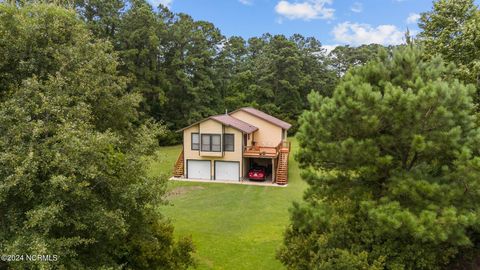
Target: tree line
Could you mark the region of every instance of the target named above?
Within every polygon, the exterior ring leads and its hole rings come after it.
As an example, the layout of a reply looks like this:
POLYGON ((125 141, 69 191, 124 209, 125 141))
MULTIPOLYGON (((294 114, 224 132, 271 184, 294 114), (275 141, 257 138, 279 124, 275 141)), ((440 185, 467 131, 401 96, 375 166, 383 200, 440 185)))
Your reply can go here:
POLYGON ((65 6, 75 9, 95 37, 110 41, 119 58, 119 74, 127 78, 127 92, 140 94, 142 98, 139 113, 145 118, 151 118, 166 125, 167 131, 160 139, 161 144, 169 144, 178 143, 180 137, 175 131, 205 117, 234 110, 242 106, 254 106, 293 124, 292 134, 297 130, 297 118, 308 106, 307 96, 313 89, 325 95, 330 95, 339 77, 351 66, 362 64, 374 57, 380 45, 367 45, 360 48, 341 46, 337 48, 329 56, 318 39, 297 34, 290 37, 267 34, 246 40, 239 36, 225 37, 212 23, 195 20, 187 14, 174 14, 164 6, 154 7, 144 0, 109 0, 107 1, 86 1, 66 2, 65 6))

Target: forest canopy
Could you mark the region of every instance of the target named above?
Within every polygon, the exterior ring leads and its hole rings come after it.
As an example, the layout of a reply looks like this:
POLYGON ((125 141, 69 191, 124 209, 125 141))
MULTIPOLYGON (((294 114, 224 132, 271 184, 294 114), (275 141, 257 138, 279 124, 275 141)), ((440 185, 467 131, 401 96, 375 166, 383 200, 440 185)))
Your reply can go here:
POLYGON ((339 76, 346 68, 364 63, 375 55, 379 45, 370 47, 366 50, 347 46, 346 50, 336 49, 335 57, 329 56, 318 39, 297 34, 290 36, 266 34, 246 40, 239 36, 226 37, 211 23, 204 21, 197 21, 188 15, 183 13, 175 14, 163 6, 153 7, 144 0, 134 1, 108 0, 110 1, 77 1, 74 7, 96 37, 109 40, 118 54, 120 62, 119 73, 128 78, 127 87, 129 93, 138 93, 142 98, 139 110, 143 118, 152 118, 157 121, 164 123, 167 128, 167 136, 162 136, 161 143, 166 144, 178 142, 178 135, 173 132, 205 117, 234 110, 242 106, 254 106, 293 124, 292 134, 296 132, 298 115, 308 107, 307 95, 314 90, 326 95, 330 95, 339 76))

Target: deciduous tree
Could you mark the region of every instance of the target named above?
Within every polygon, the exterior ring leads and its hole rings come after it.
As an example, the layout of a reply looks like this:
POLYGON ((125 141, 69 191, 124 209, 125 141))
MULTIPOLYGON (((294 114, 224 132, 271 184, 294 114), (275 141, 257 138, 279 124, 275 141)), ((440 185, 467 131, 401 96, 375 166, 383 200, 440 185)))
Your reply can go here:
MULTIPOLYGON (((149 154, 157 143, 155 137, 163 129, 150 122, 137 124, 136 109, 140 100, 134 95, 126 94, 125 80, 118 76, 116 55, 107 41, 93 42, 85 24, 76 18, 74 11, 47 4, 30 4, 19 6, 0 4, 0 31, 3 35, 1 40, 0 55, 5 55, 12 64, 11 71, 5 68, 0 71, 2 82, 2 97, 0 105, 0 244, 3 254, 57 255, 57 261, 24 261, 7 262, 7 267, 14 269, 184 269, 192 264, 192 245, 190 239, 174 240, 172 224, 156 210, 158 205, 164 203, 165 179, 158 177, 148 177, 143 156, 149 154)), ((4 261, 0 268, 6 267, 4 261)))
MULTIPOLYGON (((459 78, 468 83, 476 84, 477 92, 480 91, 480 10, 475 4, 473 0, 440 0, 433 3, 433 10, 421 14, 419 25, 422 30, 418 35, 420 40, 425 47, 426 54, 432 57, 439 53, 443 58, 456 64, 458 68, 457 73, 459 78)), ((477 93, 476 102, 480 101, 480 98, 477 93)))

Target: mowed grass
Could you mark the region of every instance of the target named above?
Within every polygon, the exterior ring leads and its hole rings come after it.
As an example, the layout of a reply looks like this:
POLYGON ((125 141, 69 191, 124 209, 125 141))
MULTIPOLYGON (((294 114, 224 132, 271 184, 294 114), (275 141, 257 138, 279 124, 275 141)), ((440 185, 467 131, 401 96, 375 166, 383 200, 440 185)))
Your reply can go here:
MULTIPOLYGON (((300 179, 298 166, 293 157, 298 148, 295 140, 291 139, 293 152, 290 156, 289 165, 289 183, 287 187, 265 187, 229 184, 201 183, 169 181, 169 190, 174 190, 176 194, 170 197, 170 205, 160 207, 161 212, 173 221, 176 236, 191 236, 196 247, 196 260, 198 264, 198 269, 281 269, 282 265, 275 257, 277 249, 281 246, 284 232, 289 222, 289 209, 294 201, 300 201, 307 184, 300 179)), ((151 174, 170 174, 174 164, 181 150, 181 146, 162 147, 157 153, 157 161, 151 163, 151 174)))

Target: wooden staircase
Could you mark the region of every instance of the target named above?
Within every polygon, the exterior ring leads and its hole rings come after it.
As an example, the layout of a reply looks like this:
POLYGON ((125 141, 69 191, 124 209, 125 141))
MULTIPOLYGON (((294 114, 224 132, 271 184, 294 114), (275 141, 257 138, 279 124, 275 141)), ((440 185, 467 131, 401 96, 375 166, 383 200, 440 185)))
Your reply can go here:
POLYGON ((174 167, 173 176, 176 177, 183 177, 184 175, 184 152, 182 149, 182 151, 177 159, 177 160, 174 167))
POLYGON ((276 177, 275 182, 280 185, 286 185, 288 182, 288 162, 290 150, 290 143, 288 142, 283 142, 283 147, 280 148, 279 152, 278 163, 276 173, 276 177))

